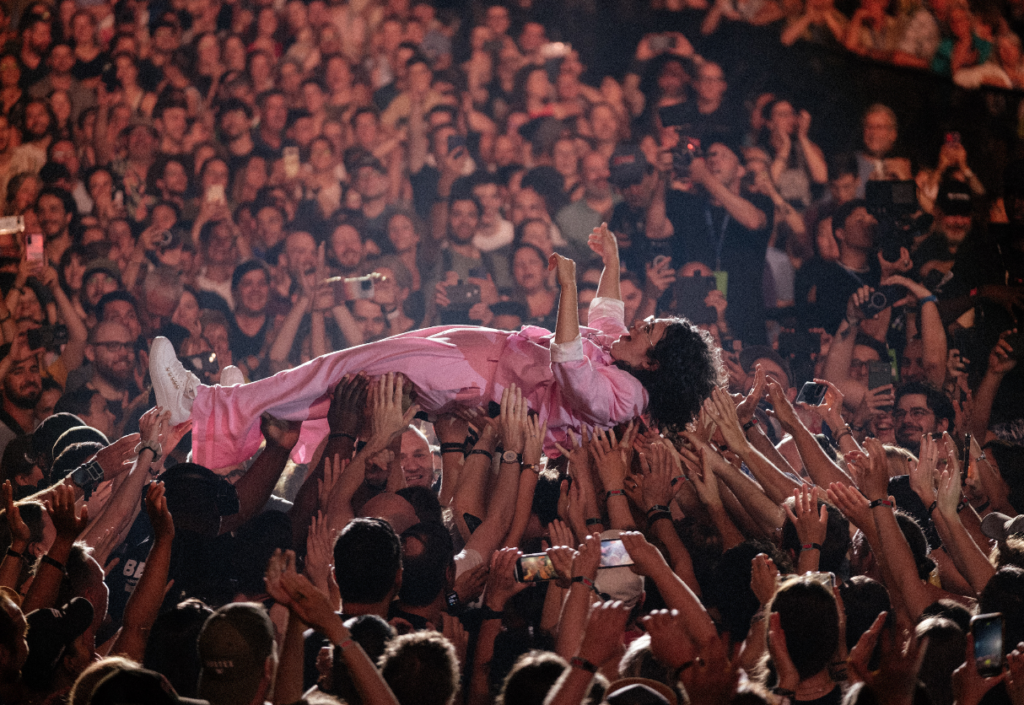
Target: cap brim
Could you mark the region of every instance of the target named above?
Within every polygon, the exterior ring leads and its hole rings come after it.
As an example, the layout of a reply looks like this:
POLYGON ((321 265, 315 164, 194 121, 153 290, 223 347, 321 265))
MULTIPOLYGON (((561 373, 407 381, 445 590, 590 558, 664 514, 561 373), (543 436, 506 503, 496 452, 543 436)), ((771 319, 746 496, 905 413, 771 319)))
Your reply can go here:
POLYGON ((988 537, 998 541, 1004 541, 1006 537, 1006 526, 1010 519, 1007 515, 997 512, 992 512, 985 516, 981 523, 981 531, 988 537))

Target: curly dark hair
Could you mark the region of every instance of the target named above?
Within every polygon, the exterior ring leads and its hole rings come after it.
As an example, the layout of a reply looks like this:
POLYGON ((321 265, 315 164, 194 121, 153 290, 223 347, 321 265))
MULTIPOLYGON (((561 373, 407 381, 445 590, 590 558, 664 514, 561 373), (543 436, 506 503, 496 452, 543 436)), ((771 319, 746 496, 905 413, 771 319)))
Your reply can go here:
POLYGON ((724 377, 720 352, 709 333, 700 329, 685 318, 670 318, 664 334, 655 346, 647 354, 654 366, 648 370, 633 367, 619 360, 616 365, 636 377, 647 390, 649 398, 648 411, 657 424, 667 430, 679 432, 697 416, 704 401, 724 377))

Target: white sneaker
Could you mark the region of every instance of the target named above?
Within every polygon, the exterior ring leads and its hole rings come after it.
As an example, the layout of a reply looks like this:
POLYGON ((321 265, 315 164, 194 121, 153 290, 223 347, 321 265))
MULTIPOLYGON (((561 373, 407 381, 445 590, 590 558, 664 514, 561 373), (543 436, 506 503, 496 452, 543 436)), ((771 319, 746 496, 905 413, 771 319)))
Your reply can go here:
POLYGON ((220 378, 220 385, 226 387, 245 384, 245 382, 243 374, 239 368, 233 365, 229 365, 222 370, 220 378))
POLYGON ((151 380, 153 384, 157 405, 170 412, 170 424, 175 425, 190 419, 192 403, 195 397, 195 391, 200 382, 194 374, 185 369, 177 357, 171 342, 166 337, 156 337, 151 347, 149 362, 151 380))

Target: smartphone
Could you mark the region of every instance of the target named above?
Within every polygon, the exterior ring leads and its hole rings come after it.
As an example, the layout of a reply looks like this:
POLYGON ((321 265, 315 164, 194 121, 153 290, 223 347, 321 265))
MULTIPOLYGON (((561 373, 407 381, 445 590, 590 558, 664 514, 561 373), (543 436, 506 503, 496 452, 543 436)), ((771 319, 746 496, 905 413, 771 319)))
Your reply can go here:
POLYGON ((686 121, 686 108, 685 104, 681 103, 664 107, 658 109, 658 115, 663 127, 677 127, 683 125, 686 121))
POLYGON ((371 275, 367 276, 346 278, 340 277, 332 277, 325 281, 333 287, 334 293, 334 298, 336 305, 349 301, 364 299, 374 299, 375 289, 374 285, 375 277, 371 275))
POLYGON ((952 146, 955 145, 960 145, 961 141, 961 137, 959 132, 954 131, 946 132, 945 139, 945 143, 952 146))
POLYGON ((1010 334, 1005 337, 1006 342, 1011 346, 1012 351, 1010 356, 1016 359, 1020 359, 1024 354, 1024 330, 1018 330, 1018 331, 1010 334))
POLYGON ((634 564, 620 539, 606 539, 601 541, 601 556, 599 569, 629 566, 634 564))
POLYGON ((797 404, 803 402, 813 406, 817 406, 822 402, 828 389, 827 385, 818 383, 811 381, 804 383, 796 399, 797 404))
POLYGON ((459 149, 465 149, 467 146, 466 138, 458 134, 453 134, 448 136, 447 144, 449 155, 459 149))
POLYGON ((514 574, 516 581, 524 583, 549 581, 559 577, 549 556, 545 553, 523 555, 516 561, 514 574))
POLYGON ((299 148, 295 146, 284 147, 282 152, 283 156, 283 165, 286 178, 293 179, 298 176, 300 168, 300 159, 299 148))
POLYGON ((206 189, 205 196, 206 202, 213 203, 222 203, 226 202, 225 189, 222 184, 212 184, 206 189))
POLYGON ((664 52, 673 47, 675 42, 675 38, 665 34, 655 34, 648 40, 648 44, 651 51, 656 54, 664 52))
POLYGON ((475 284, 460 283, 446 287, 446 294, 450 302, 450 308, 468 309, 481 301, 481 291, 479 286, 475 284))
POLYGON ((44 263, 45 259, 44 244, 44 237, 42 233, 34 232, 27 235, 26 259, 30 262, 35 262, 44 263))
POLYGON ((963 450, 963 456, 965 460, 966 470, 966 476, 971 479, 976 478, 976 467, 971 455, 972 434, 969 432, 965 434, 963 450))
POLYGON ((978 674, 982 677, 993 677, 1000 674, 1003 667, 1004 651, 1003 647, 1004 635, 1004 619, 1002 613, 990 613, 973 616, 970 621, 971 632, 974 639, 974 649, 978 674))
POLYGON ((892 370, 890 365, 886 360, 868 361, 868 376, 867 389, 872 390, 891 384, 892 384, 892 370))
POLYGON ((45 349, 52 352, 59 352, 61 347, 68 342, 68 330, 67 326, 60 324, 55 324, 27 330, 27 342, 30 350, 45 349))
POLYGON ((694 276, 692 277, 678 277, 674 285, 675 299, 675 312, 698 325, 715 323, 717 319, 717 311, 704 303, 708 293, 716 288, 716 281, 714 277, 694 276))

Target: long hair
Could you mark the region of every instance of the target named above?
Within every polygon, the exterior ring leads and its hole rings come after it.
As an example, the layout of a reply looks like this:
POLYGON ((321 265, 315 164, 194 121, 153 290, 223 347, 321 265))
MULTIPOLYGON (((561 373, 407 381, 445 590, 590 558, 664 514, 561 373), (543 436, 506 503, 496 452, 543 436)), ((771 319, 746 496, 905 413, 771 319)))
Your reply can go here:
POLYGON ((618 360, 615 365, 635 376, 647 390, 649 398, 648 411, 657 424, 670 431, 680 431, 697 416, 704 401, 710 396, 712 389, 720 384, 724 377, 720 351, 715 345, 709 333, 700 329, 685 318, 671 318, 660 341, 647 353, 654 369, 639 369, 618 360))

